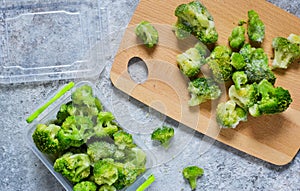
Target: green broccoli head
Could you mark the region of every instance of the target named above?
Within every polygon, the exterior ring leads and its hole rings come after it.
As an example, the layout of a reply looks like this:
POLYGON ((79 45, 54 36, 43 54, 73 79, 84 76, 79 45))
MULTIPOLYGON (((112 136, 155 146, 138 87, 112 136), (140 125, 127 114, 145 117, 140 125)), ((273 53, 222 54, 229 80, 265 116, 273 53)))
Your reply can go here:
POLYGON ((117 191, 115 187, 111 185, 109 185, 105 184, 101 186, 98 191, 117 191))
POLYGON ((299 46, 300 46, 300 35, 297 35, 292 33, 288 36, 287 40, 288 39, 291 43, 296 44, 299 46))
POLYGON ((90 163, 89 156, 86 154, 73 154, 69 152, 63 155, 59 158, 55 160, 54 165, 54 170, 59 173, 60 173, 70 181, 74 183, 77 183, 88 177, 90 174, 90 163))
POLYGON ((159 141, 166 149, 169 146, 171 138, 174 136, 174 129, 171 127, 163 126, 158 128, 157 128, 153 131, 151 135, 151 139, 154 140, 159 141))
POLYGON ((229 45, 234 49, 239 49, 244 45, 245 41, 245 31, 246 29, 242 26, 238 26, 236 27, 232 30, 232 31, 231 35, 229 37, 228 42, 229 40, 229 45))
POLYGON ((277 37, 272 40, 272 45, 274 52, 274 58, 272 63, 272 67, 275 68, 280 68, 285 69, 292 63, 296 60, 300 58, 300 47, 296 44, 292 43, 287 39, 283 37, 277 37))
POLYGON ((250 61, 251 62, 247 62, 247 63, 244 70, 247 76, 249 84, 250 83, 255 83, 253 82, 259 83, 261 80, 265 79, 274 84, 276 80, 276 78, 274 74, 271 70, 268 64, 268 57, 267 55, 262 48, 258 48, 254 50, 253 50, 251 54, 250 61))
POLYGON ((74 191, 97 191, 97 186, 94 182, 90 181, 83 181, 81 182, 80 182, 74 185, 73 190, 74 191))
POLYGON ((234 69, 232 65, 231 64, 230 60, 232 52, 230 48, 226 46, 221 45, 217 45, 211 53, 211 55, 207 58, 207 62, 211 70, 215 80, 218 82, 221 82, 228 81, 231 77, 233 73, 234 69))
POLYGON ((96 184, 101 185, 106 184, 110 186, 118 180, 118 170, 116 166, 113 161, 114 160, 108 159, 98 160, 94 165, 93 172, 94 176, 94 180, 96 184))
POLYGON ((124 131, 119 131, 115 133, 114 132, 113 136, 115 144, 117 145, 119 149, 124 150, 126 148, 132 148, 137 146, 134 143, 132 135, 124 131))
POLYGON ((208 100, 212 100, 216 99, 221 95, 221 91, 218 85, 211 79, 202 77, 203 78, 197 78, 189 82, 188 89, 191 95, 191 99, 189 101, 189 105, 192 106, 198 105, 208 100))
POLYGON ((36 127, 36 128, 32 135, 33 140, 36 146, 41 152, 49 154, 56 154, 65 149, 66 149, 66 146, 61 143, 58 139, 57 137, 59 130, 60 132, 61 127, 58 126, 53 124, 48 125, 48 126, 44 124, 38 124, 36 127))
POLYGON ((239 54, 243 56, 241 57, 243 57, 245 62, 247 63, 251 62, 251 58, 252 52, 256 49, 253 47, 248 43, 246 43, 246 45, 245 43, 241 49, 240 48, 239 54))
POLYGON ((234 128, 238 125, 240 121, 246 121, 247 119, 247 112, 236 104, 233 100, 228 100, 230 101, 220 103, 218 104, 216 112, 216 119, 219 125, 225 128, 234 128))
POLYGON ((185 167, 182 172, 184 178, 188 180, 191 188, 192 190, 196 189, 197 183, 197 178, 201 177, 203 175, 204 171, 203 169, 197 166, 187 166, 189 167, 185 167))
POLYGON ((258 99, 256 103, 251 107, 249 108, 249 112, 252 116, 256 117, 265 114, 273 114, 280 113, 286 110, 292 102, 292 99, 290 94, 288 90, 286 90, 281 87, 274 87, 270 82, 265 79, 264 78, 257 86, 258 95, 258 99))
POLYGON ((184 39, 190 36, 192 32, 192 28, 187 24, 183 24, 186 22, 184 21, 180 18, 178 18, 178 19, 174 26, 174 30, 175 34, 178 39, 184 39))
POLYGON ((242 108, 246 111, 256 103, 258 98, 257 88, 257 84, 255 83, 251 84, 248 84, 241 86, 238 90, 235 85, 232 85, 229 89, 229 98, 235 102, 238 106, 242 108))
POLYGON ((100 112, 97 117, 97 124, 94 128, 94 129, 96 136, 101 138, 104 137, 111 136, 115 133, 120 129, 118 125, 113 121, 115 118, 111 112, 100 112))
POLYGON ((190 29, 191 33, 195 36, 202 42, 206 44, 215 43, 218 39, 218 34, 215 28, 215 24, 213 18, 205 6, 198 1, 193 1, 187 4, 182 4, 177 7, 175 11, 175 16, 177 16, 178 20, 176 25, 184 25, 187 27, 184 27, 190 29))
POLYGON ((95 163, 96 162, 101 159, 108 158, 113 158, 114 155, 117 149, 116 145, 103 141, 96 141, 98 142, 94 142, 88 145, 87 152, 87 153, 90 158, 91 162, 95 163))
POLYGON ((250 40, 257 43, 262 43, 263 39, 264 41, 265 33, 265 26, 263 22, 260 18, 258 14, 258 13, 253 10, 249 10, 251 11, 248 11, 248 33, 247 31, 250 40))
POLYGON ((76 109, 77 108, 73 107, 72 102, 67 102, 69 103, 63 104, 60 106, 60 110, 57 112, 55 124, 59 125, 63 125, 62 124, 65 120, 65 119, 71 115, 75 115, 74 114, 76 110, 76 109))
POLYGON ((235 88, 238 90, 240 89, 242 85, 246 84, 248 80, 247 77, 247 76, 244 71, 237 71, 233 73, 232 78, 232 79, 234 83, 235 88))
POLYGON ((240 70, 245 69, 243 68, 247 65, 246 64, 244 57, 239 53, 235 52, 233 52, 231 56, 231 64, 236 70, 240 70))
POLYGON ((135 33, 143 42, 147 47, 151 48, 158 43, 159 39, 159 35, 157 30, 156 29, 150 22, 146 21, 141 21, 137 26, 135 29, 135 33))

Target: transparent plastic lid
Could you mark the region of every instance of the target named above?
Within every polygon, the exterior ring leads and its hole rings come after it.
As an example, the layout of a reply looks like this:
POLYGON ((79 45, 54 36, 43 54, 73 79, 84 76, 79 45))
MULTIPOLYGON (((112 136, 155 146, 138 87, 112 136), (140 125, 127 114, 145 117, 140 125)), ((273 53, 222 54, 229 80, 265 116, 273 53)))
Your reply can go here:
POLYGON ((13 0, 0 1, 0 83, 4 84, 24 82, 58 80, 63 79, 92 77, 100 74, 105 64, 105 56, 108 55, 107 50, 109 50, 106 35, 108 35, 107 26, 107 15, 106 8, 101 6, 101 0, 25 0, 21 1, 13 0), (105 43, 105 49, 102 47, 105 43))

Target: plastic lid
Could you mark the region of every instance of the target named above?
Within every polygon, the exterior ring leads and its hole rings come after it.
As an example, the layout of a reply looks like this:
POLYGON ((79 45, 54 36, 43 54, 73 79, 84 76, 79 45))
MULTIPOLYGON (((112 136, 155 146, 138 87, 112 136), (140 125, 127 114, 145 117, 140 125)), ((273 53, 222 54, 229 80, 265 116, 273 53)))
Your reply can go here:
POLYGON ((0 2, 0 83, 5 84, 12 83, 55 80, 75 78, 89 78, 100 74, 104 67, 105 63, 105 57, 109 54, 105 51, 109 50, 106 35, 108 35, 107 11, 101 4, 99 0, 59 0, 51 1, 27 0, 19 1, 9 0, 0 2), (105 49, 102 47, 105 43, 105 49))

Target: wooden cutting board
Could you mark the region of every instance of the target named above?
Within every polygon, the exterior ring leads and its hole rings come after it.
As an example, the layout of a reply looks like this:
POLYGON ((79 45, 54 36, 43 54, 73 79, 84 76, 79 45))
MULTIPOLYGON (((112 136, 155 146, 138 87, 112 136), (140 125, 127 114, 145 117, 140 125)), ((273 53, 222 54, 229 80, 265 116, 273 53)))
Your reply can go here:
MULTIPOLYGON (((281 114, 264 116, 257 118, 249 117, 247 122, 242 123, 235 129, 220 129, 216 123, 214 114, 216 103, 210 101, 203 104, 199 107, 189 107, 187 103, 189 99, 189 95, 187 91, 187 86, 188 80, 182 75, 177 67, 176 60, 176 55, 193 46, 196 42, 194 38, 189 38, 185 40, 177 40, 172 30, 172 26, 177 20, 174 15, 174 11, 177 6, 182 3, 187 3, 190 1, 178 0, 141 0, 125 33, 111 69, 111 80, 116 87, 129 95, 161 112, 170 117, 186 125, 223 143, 261 159, 277 165, 283 165, 289 163, 297 153, 300 147, 300 65, 295 63, 287 70, 276 70, 275 74, 277 77, 276 85, 281 86, 289 90, 293 98, 293 102, 288 110, 281 114), (142 20, 148 20, 158 29, 160 41, 158 46, 153 49, 148 49, 143 46, 134 33, 135 26, 142 20), (128 72, 128 61, 134 57, 138 57, 144 60, 148 69, 148 79, 143 83, 137 84, 130 76, 128 72)), ((266 35, 265 40, 262 46, 271 59, 272 53, 271 43, 273 38, 279 36, 287 37, 291 33, 300 34, 300 19, 286 12, 263 0, 202 0, 202 2, 208 9, 214 18, 219 36, 218 44, 227 45, 227 40, 234 26, 242 19, 247 20, 247 14, 248 10, 253 9, 258 12, 266 27, 266 35)))

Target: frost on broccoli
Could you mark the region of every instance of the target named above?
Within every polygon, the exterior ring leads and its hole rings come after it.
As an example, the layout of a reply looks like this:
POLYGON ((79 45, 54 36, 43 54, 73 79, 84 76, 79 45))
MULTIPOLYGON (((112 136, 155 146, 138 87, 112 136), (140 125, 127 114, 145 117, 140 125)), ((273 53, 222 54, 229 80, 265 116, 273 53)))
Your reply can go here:
POLYGON ((231 34, 228 40, 229 42, 229 44, 231 48, 239 50, 244 44, 245 42, 245 33, 246 29, 242 26, 238 26, 233 29, 231 34))
POLYGON ((300 35, 297 35, 292 33, 288 36, 287 40, 288 39, 291 43, 296 44, 299 46, 300 46, 300 35))
POLYGON ((175 11, 175 15, 178 19, 176 24, 174 25, 179 29, 175 29, 175 34, 179 36, 177 37, 181 39, 186 36, 188 36, 186 34, 190 33, 196 37, 202 42, 206 44, 208 44, 215 43, 218 39, 218 34, 216 30, 214 21, 212 16, 209 12, 205 6, 198 1, 193 1, 191 2, 186 4, 182 4, 177 7, 175 11), (187 32, 183 32, 180 30, 183 30, 187 32))
POLYGON ((117 181, 118 177, 118 170, 112 159, 105 159, 97 161, 94 165, 93 171, 94 179, 96 184, 101 185, 106 184, 110 186, 117 181))
POLYGON ((236 104, 233 100, 228 100, 230 101, 220 103, 218 104, 216 112, 216 119, 218 123, 221 127, 228 128, 234 128, 242 121, 247 121, 247 112, 236 104))
POLYGON ((114 186, 110 185, 112 186, 105 184, 101 186, 98 191, 117 191, 117 190, 114 186))
POLYGON ((252 42, 261 43, 263 42, 265 35, 265 26, 263 22, 260 18, 258 14, 258 13, 253 10, 249 10, 248 13, 248 34, 249 38, 252 42))
POLYGON ((132 148, 137 146, 134 143, 132 135, 124 131, 119 131, 115 133, 114 132, 113 136, 115 144, 117 145, 120 150, 124 150, 126 148, 132 148))
POLYGON ((94 128, 95 134, 96 136, 101 138, 110 136, 110 137, 120 129, 118 125, 114 122, 115 117, 114 116, 111 112, 106 112, 102 111, 104 112, 99 112, 98 116, 97 117, 97 123, 95 127, 94 128))
POLYGON ((216 99, 221 96, 221 91, 219 87, 212 79, 208 78, 200 77, 202 78, 197 78, 189 82, 188 89, 191 95, 191 99, 190 99, 188 104, 191 106, 195 106, 200 104, 208 100, 212 100, 216 99))
POLYGON ((221 45, 217 45, 211 53, 209 57, 207 57, 207 63, 209 67, 212 72, 214 78, 217 82, 221 82, 228 81, 231 77, 234 71, 234 69, 230 62, 232 51, 229 47, 221 45))
POLYGON ((295 43, 293 43, 287 39, 283 37, 275 37, 272 42, 272 46, 274 53, 274 58, 272 63, 272 67, 275 69, 276 68, 280 68, 284 69, 288 68, 288 66, 296 60, 300 58, 300 47, 295 43))
POLYGON ((200 73, 201 67, 201 66, 205 64, 206 62, 205 58, 208 53, 208 51, 205 45, 200 42, 193 47, 184 52, 184 53, 177 55, 177 63, 181 72, 186 76, 190 78, 191 78, 198 75, 200 73))
POLYGON ((137 26, 135 29, 135 34, 143 41, 144 45, 150 48, 151 48, 157 44, 159 40, 159 35, 157 30, 156 29, 150 22, 146 21, 141 21, 137 26))
POLYGON ((231 56, 231 65, 237 70, 243 70, 246 65, 245 59, 244 58, 240 53, 234 52, 233 52, 231 56))
POLYGON ((169 146, 171 139, 174 135, 174 129, 171 127, 163 126, 161 127, 160 127, 154 130, 151 135, 151 139, 157 141, 159 141, 162 145, 163 146, 166 148, 169 146))
POLYGON ((197 185, 197 178, 201 177, 203 175, 204 171, 203 169, 197 166, 187 166, 189 167, 185 167, 182 172, 184 178, 188 180, 191 188, 193 190, 195 190, 197 185))
POLYGON ((94 182, 90 181, 84 181, 80 182, 75 185, 74 184, 73 191, 97 191, 97 186, 94 182))
POLYGON ((91 160, 91 162, 95 163, 96 162, 101 159, 108 158, 113 158, 114 155, 117 149, 116 145, 112 144, 114 143, 110 143, 103 141, 98 141, 93 143, 92 143, 88 145, 87 152, 87 153, 91 160))

